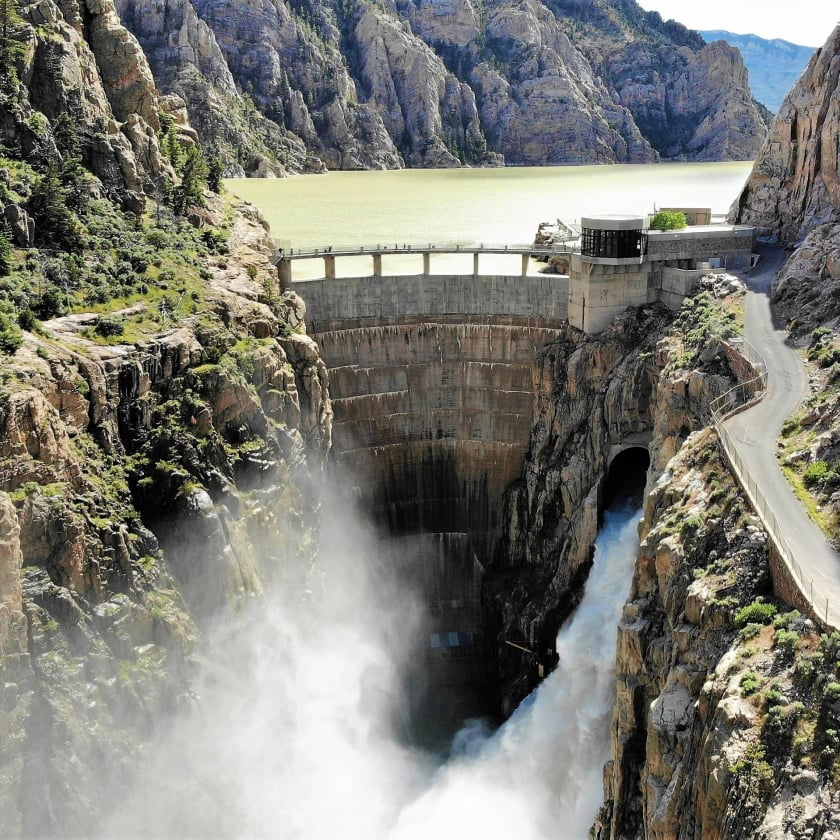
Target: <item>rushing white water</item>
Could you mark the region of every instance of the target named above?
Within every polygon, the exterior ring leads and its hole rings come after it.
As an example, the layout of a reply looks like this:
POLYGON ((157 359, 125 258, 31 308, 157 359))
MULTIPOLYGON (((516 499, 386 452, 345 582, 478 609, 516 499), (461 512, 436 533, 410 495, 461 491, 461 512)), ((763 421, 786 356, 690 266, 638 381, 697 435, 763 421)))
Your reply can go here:
POLYGON ((405 706, 400 687, 400 668, 411 642, 416 608, 387 584, 388 569, 375 566, 375 545, 350 521, 333 521, 333 551, 324 551, 323 592, 319 599, 279 598, 263 601, 252 613, 218 631, 209 646, 214 665, 205 669, 198 712, 176 721, 145 761, 132 799, 119 798, 119 810, 102 829, 105 836, 340 838, 358 840, 425 840, 436 838, 528 840, 585 838, 601 798, 601 771, 608 754, 617 619, 629 587, 637 545, 637 510, 607 511, 584 599, 558 637, 559 666, 499 731, 491 733, 478 721, 457 735, 452 757, 444 766, 400 743, 398 713, 405 706))
POLYGON ((547 838, 577 840, 586 837, 602 798, 602 768, 609 755, 609 724, 614 694, 614 667, 617 623, 628 592, 638 545, 637 524, 641 511, 626 507, 606 512, 604 523, 597 539, 595 561, 586 586, 586 594, 571 620, 561 630, 557 638, 558 667, 520 707, 502 728, 479 745, 470 742, 468 754, 443 766, 433 784, 419 799, 403 810, 390 837, 394 840, 418 840, 422 838, 479 837, 495 840, 547 838))

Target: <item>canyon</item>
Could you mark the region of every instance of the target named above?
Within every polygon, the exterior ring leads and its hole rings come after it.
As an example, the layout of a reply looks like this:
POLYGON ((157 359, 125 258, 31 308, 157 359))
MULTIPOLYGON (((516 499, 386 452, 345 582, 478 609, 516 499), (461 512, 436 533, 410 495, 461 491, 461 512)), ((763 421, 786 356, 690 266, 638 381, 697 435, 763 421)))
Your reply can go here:
MULTIPOLYGON (((556 312, 517 310, 514 296, 482 294, 472 311, 453 277, 438 278, 437 309, 421 298, 384 315, 359 311, 325 319, 294 290, 278 288, 269 233, 256 207, 209 188, 180 216, 163 197, 184 189, 189 151, 221 134, 259 171, 330 166, 452 163, 455 136, 491 161, 473 114, 507 104, 490 89, 536 59, 524 47, 508 68, 469 68, 489 93, 482 101, 463 85, 467 62, 451 49, 438 88, 461 120, 451 135, 397 117, 399 96, 350 109, 349 74, 330 50, 329 20, 273 4, 259 6, 278 56, 295 40, 302 56, 331 55, 332 64, 299 63, 300 76, 320 77, 340 136, 308 131, 315 90, 279 97, 296 108, 299 135, 246 104, 236 74, 254 75, 253 101, 263 109, 279 83, 257 49, 225 72, 217 56, 235 52, 226 4, 42 3, 23 5, 13 74, 4 76, 2 203, 11 242, 2 282, 0 396, 0 815, 10 836, 47 836, 290 831, 404 837, 433 779, 457 771, 415 748, 425 740, 438 748, 468 715, 522 720, 556 662, 558 631, 584 599, 600 522, 620 472, 641 470, 647 477, 640 547, 618 629, 615 673, 602 674, 614 699, 603 798, 591 829, 596 837, 833 837, 838 834, 838 639, 774 595, 767 538, 730 474, 710 424, 712 401, 752 372, 737 351, 740 285, 712 272, 676 314, 657 304, 628 308, 598 335, 585 335, 556 312), (70 218, 44 203, 45 185, 65 198, 70 218), (440 731, 422 732, 423 717, 443 718, 440 731), (76 115, 80 130, 74 138, 61 114, 76 115), (186 106, 175 86, 195 86, 186 106)), ((797 249, 776 282, 775 299, 819 368, 807 461, 837 461, 836 332, 837 202, 837 33, 833 33, 786 102, 732 216, 797 249)), ((654 137, 676 103, 653 106, 626 72, 630 60, 665 73, 685 93, 711 61, 726 76, 740 72, 729 52, 643 14, 630 2, 616 5, 657 42, 622 43, 608 69, 623 98, 591 117, 601 161, 627 150, 650 161, 654 148, 627 116, 638 112, 654 137)), ((587 97, 602 84, 587 74, 605 44, 578 8, 575 49, 542 6, 490 13, 487 37, 512 40, 508 27, 536 28, 552 47, 539 54, 548 78, 566 53, 587 97)), ((435 30, 434 13, 418 6, 408 28, 367 6, 339 9, 357 37, 371 29, 405 47, 395 64, 439 68, 412 28, 435 30)), ((718 125, 707 142, 691 131, 658 151, 677 156, 734 147, 718 125)), ((353 73, 398 85, 392 65, 359 50, 353 73)), ((548 275, 532 279, 546 310, 559 289, 548 275)), ((444 748, 465 761, 471 729, 444 748)), ((556 671, 550 686, 561 693, 569 672, 556 671)), ((825 504, 836 504, 828 479, 820 485, 825 504)), ((508 111, 508 138, 524 129, 508 111)), ((550 831, 564 816, 547 810, 550 831)))

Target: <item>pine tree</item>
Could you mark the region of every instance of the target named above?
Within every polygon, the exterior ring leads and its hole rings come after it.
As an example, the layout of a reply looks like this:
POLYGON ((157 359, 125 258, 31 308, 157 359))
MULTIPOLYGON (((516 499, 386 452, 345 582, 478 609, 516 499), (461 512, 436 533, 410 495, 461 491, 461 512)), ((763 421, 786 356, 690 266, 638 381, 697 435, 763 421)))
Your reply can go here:
POLYGON ((181 183, 174 188, 172 202, 173 210, 180 215, 185 215, 190 206, 204 205, 203 196, 203 191, 207 184, 208 168, 199 146, 190 146, 186 154, 181 173, 181 183))
POLYGON ((24 46, 17 38, 23 26, 23 20, 20 15, 18 8, 17 0, 0 0, 0 92, 16 97, 18 90, 18 81, 16 67, 17 62, 24 52, 24 46))
POLYGON ((224 164, 219 155, 214 151, 207 160, 207 184, 209 189, 216 193, 220 193, 223 187, 222 181, 224 169, 224 164))
POLYGON ((0 276, 4 276, 8 274, 11 266, 12 244, 4 225, 0 224, 0 276))
POLYGON ((68 191, 62 183, 58 165, 51 162, 46 172, 36 183, 28 203, 28 208, 35 220, 37 237, 47 247, 74 250, 81 246, 81 232, 77 219, 68 207, 69 199, 68 191))

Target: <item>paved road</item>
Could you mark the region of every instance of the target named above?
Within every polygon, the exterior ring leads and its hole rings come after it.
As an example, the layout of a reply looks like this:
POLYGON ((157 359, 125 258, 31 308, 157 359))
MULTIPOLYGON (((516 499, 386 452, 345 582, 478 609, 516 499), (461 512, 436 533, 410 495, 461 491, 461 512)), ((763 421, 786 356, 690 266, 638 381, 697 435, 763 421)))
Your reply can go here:
POLYGON ((776 443, 782 424, 808 393, 807 372, 798 355, 785 342, 787 335, 784 329, 774 323, 770 307, 770 285, 786 256, 782 249, 766 248, 756 269, 739 275, 749 288, 745 302, 745 335, 766 361, 768 374, 767 395, 752 408, 724 421, 739 455, 762 492, 805 576, 810 577, 813 583, 805 592, 821 616, 825 616, 827 597, 829 623, 840 628, 840 555, 831 548, 822 532, 809 517, 805 508, 793 493, 777 462, 776 443))

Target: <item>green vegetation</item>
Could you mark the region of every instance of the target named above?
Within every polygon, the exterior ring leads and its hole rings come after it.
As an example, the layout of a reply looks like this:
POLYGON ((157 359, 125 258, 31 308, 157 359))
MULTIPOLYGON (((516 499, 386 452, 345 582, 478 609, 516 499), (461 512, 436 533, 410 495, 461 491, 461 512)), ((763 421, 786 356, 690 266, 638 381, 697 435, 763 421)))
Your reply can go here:
MULTIPOLYGON (((804 403, 798 412, 786 420, 782 427, 779 455, 781 468, 791 484, 794 493, 804 504, 810 516, 822 529, 830 541, 840 546, 840 506, 834 497, 840 486, 840 459, 819 456, 832 455, 831 451, 821 447, 818 438, 840 409, 840 376, 835 374, 840 368, 832 359, 830 368, 826 373, 816 369, 813 374, 824 381, 823 387, 819 388, 804 403)), ((808 356, 810 362, 821 367, 839 345, 831 342, 834 334, 825 328, 817 328, 812 333, 808 356)))
POLYGON ((650 229, 662 231, 682 229, 686 227, 687 221, 684 213, 676 211, 658 211, 651 219, 649 225, 650 229))
POLYGON ((742 676, 739 683, 744 695, 748 696, 756 692, 760 682, 760 677, 757 673, 750 671, 746 671, 742 676))
POLYGON ((681 339, 682 345, 681 352, 673 356, 670 365, 679 368, 688 368, 697 365, 701 351, 715 340, 725 340, 737 335, 742 331, 742 304, 740 298, 718 300, 707 290, 685 299, 674 321, 675 332, 681 339))
POLYGON ((762 598, 758 598, 750 604, 738 610, 735 616, 735 622, 737 626, 742 627, 750 623, 762 625, 770 624, 777 614, 777 608, 772 604, 764 602, 762 598))

